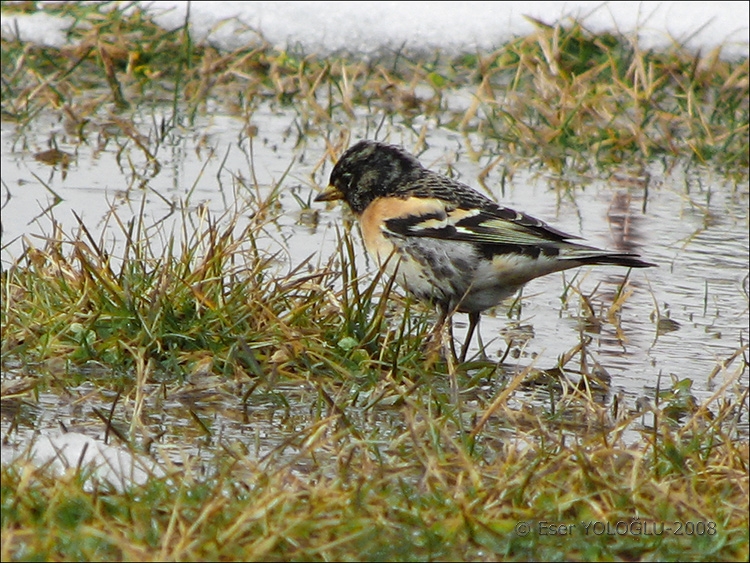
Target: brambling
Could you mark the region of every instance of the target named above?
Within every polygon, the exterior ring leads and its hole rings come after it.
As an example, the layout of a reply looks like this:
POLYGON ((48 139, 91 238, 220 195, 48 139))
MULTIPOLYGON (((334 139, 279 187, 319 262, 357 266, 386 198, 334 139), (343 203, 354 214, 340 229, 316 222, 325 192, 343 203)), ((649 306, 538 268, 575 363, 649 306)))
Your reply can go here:
POLYGON ((417 159, 400 147, 367 140, 355 144, 344 153, 332 170, 329 185, 314 201, 321 202, 345 200, 359 221, 365 246, 381 267, 416 298, 435 304, 441 313, 434 332, 442 331, 445 323, 455 311, 469 313, 469 327, 459 360, 463 362, 482 311, 492 307, 513 294, 532 279, 552 273, 585 265, 616 265, 634 268, 654 267, 634 254, 603 250, 570 241, 579 238, 560 231, 535 218, 500 205, 466 185, 423 167, 417 159))

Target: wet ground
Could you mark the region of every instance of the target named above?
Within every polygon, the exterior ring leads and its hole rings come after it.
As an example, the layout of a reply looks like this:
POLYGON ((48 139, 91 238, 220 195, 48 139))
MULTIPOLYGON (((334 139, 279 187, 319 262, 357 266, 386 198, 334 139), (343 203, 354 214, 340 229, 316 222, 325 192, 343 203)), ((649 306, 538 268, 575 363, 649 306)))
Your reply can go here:
MULTIPOLYGON (((608 177, 556 176, 541 170, 515 169, 502 178, 502 163, 483 180, 490 195, 505 205, 522 210, 599 247, 637 252, 660 267, 630 272, 628 297, 616 322, 590 323, 580 291, 599 315, 610 307, 626 272, 618 267, 589 268, 536 280, 525 287, 520 307, 506 304, 484 315, 480 328, 489 359, 499 360, 511 341, 511 350, 504 362, 510 372, 533 363, 536 368, 554 368, 559 357, 575 347, 584 332, 599 370, 611 376, 611 390, 604 402, 617 395, 631 407, 642 397, 653 398, 658 379, 663 390, 677 380, 692 379, 692 392, 699 403, 709 398, 730 376, 736 380, 726 391, 738 397, 740 387, 748 385, 748 370, 741 371, 742 356, 723 370, 719 365, 748 342, 748 188, 707 168, 665 165, 656 160, 643 169, 622 168, 608 177)), ((291 109, 261 105, 251 121, 258 133, 249 139, 245 121, 219 114, 197 120, 194 127, 174 131, 156 153, 157 166, 129 139, 102 129, 82 142, 73 142, 61 121, 37 119, 25 128, 2 122, 2 264, 5 269, 21 252, 23 239, 40 248, 54 218, 68 234, 76 231, 78 213, 92 232, 108 230, 113 257, 122 242, 103 218, 114 208, 123 221, 143 213, 146 223, 159 224, 159 232, 179 231, 180 209, 206 207, 217 217, 245 205, 245 199, 263 197, 280 181, 281 189, 274 220, 266 227, 268 250, 285 249, 278 264, 282 273, 312 255, 320 256, 313 263, 325 263, 336 247, 336 226, 342 223, 342 207, 312 204, 312 211, 304 208, 327 183, 331 162, 318 166, 325 153, 325 138, 301 135, 301 117, 291 109), (52 143, 67 155, 64 162, 44 158, 52 143), (248 180, 253 189, 238 188, 237 176, 248 180)), ((288 406, 280 407, 275 395, 258 395, 241 411, 230 387, 221 389, 230 408, 207 416, 219 436, 240 438, 260 459, 279 444, 269 437, 281 425, 303 425, 317 399, 313 389, 299 385, 285 393, 288 406)), ((480 189, 479 175, 489 162, 470 159, 463 136, 425 121, 427 149, 419 156, 422 163, 480 189)), ((42 394, 37 406, 23 406, 39 428, 57 429, 93 425, 89 410, 79 399, 42 394)), ((179 400, 172 407, 164 404, 157 427, 195 427, 179 400)), ((386 123, 377 137, 412 148, 417 140, 412 128, 386 123)), ((354 123, 350 142, 373 136, 381 118, 361 116, 354 123)), ((159 116, 141 116, 144 132, 159 116)), ((459 338, 466 327, 465 319, 456 319, 459 338)), ((374 269, 363 256, 361 272, 374 269)), ((9 417, 3 417, 3 436, 8 433, 9 417)), ((14 370, 5 370, 4 382, 12 380, 14 370)), ((537 399, 533 390, 519 394, 537 399)), ((86 386, 73 391, 86 395, 86 386)), ((356 228, 351 234, 359 244, 356 228)))

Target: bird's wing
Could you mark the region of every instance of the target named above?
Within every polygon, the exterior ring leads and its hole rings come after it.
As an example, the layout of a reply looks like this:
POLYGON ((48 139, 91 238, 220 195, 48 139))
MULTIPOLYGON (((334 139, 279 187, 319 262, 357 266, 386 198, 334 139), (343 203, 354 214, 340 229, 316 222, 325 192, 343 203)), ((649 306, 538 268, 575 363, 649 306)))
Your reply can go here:
POLYGON ((468 208, 436 198, 429 199, 412 197, 404 200, 403 214, 383 221, 386 232, 399 236, 423 237, 476 243, 488 245, 537 246, 553 245, 579 238, 553 228, 541 221, 525 214, 494 204, 468 208), (409 201, 419 198, 419 205, 409 201))

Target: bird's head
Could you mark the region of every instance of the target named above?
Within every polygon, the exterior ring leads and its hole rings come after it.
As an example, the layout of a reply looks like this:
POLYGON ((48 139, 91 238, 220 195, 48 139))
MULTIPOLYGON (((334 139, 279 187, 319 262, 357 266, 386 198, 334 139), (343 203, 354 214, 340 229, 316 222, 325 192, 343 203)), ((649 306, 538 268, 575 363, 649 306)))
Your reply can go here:
POLYGON ((329 186, 315 198, 315 202, 345 200, 355 214, 361 214, 370 202, 379 197, 397 195, 401 187, 418 178, 425 170, 416 158, 400 147, 369 140, 365 140, 357 143, 348 149, 341 157, 331 172, 329 186))

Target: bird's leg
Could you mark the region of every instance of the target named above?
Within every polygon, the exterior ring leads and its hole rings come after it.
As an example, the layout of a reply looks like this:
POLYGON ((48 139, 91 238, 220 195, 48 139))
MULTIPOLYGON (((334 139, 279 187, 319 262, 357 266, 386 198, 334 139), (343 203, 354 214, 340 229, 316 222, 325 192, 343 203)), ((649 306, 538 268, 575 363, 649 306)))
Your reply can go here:
POLYGON ((453 318, 452 314, 447 316, 447 320, 446 321, 448 325, 448 335, 450 343, 450 349, 452 356, 454 360, 458 358, 458 356, 456 352, 455 341, 453 333, 453 318))
POLYGON ((481 312, 472 312, 468 313, 469 317, 469 327, 467 333, 466 338, 464 342, 459 360, 462 364, 465 360, 466 356, 472 337, 476 329, 481 317, 481 312))

